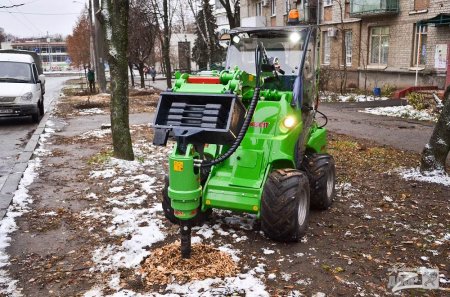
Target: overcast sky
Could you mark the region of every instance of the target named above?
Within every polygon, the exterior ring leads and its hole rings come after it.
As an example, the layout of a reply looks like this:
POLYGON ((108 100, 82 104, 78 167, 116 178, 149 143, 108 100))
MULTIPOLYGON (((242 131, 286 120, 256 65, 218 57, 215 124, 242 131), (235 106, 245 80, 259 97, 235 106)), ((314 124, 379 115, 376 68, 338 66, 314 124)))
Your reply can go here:
POLYGON ((84 0, 79 0, 75 1, 71 0, 0 0, 0 7, 24 3, 25 5, 19 7, 7 9, 0 9, 0 28, 3 28, 7 34, 12 34, 19 37, 37 37, 46 36, 47 34, 52 35, 58 33, 65 36, 71 33, 78 17, 88 2, 84 0))

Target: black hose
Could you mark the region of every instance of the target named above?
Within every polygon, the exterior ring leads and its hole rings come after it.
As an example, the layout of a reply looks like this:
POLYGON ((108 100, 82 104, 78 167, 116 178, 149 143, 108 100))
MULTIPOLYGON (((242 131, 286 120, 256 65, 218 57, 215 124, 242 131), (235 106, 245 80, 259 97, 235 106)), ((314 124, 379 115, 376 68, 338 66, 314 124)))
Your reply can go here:
POLYGON ((328 117, 323 113, 316 109, 315 112, 321 114, 324 119, 325 119, 325 123, 322 125, 318 127, 321 128, 327 125, 328 121, 328 117))
POLYGON ((262 60, 263 50, 263 45, 260 43, 258 43, 255 53, 256 71, 256 84, 253 96, 248 109, 247 115, 242 126, 238 135, 235 141, 227 152, 215 159, 214 159, 207 163, 201 163, 200 167, 210 167, 214 165, 218 164, 224 161, 232 155, 236 151, 243 139, 248 129, 259 99, 260 87, 260 76, 262 60))

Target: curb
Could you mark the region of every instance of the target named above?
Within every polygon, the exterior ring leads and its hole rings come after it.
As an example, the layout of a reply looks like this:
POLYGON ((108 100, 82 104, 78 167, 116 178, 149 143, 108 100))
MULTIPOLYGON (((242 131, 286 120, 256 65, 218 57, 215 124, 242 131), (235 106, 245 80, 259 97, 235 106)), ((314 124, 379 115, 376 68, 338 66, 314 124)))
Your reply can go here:
POLYGON ((14 196, 14 192, 16 191, 26 169, 27 169, 29 160, 32 158, 34 151, 37 147, 40 136, 44 131, 46 123, 55 104, 57 100, 53 100, 50 104, 48 109, 42 118, 38 126, 33 133, 27 144, 15 162, 13 167, 7 175, 7 179, 5 181, 3 185, 0 189, 0 221, 5 217, 8 208, 11 203, 14 196))

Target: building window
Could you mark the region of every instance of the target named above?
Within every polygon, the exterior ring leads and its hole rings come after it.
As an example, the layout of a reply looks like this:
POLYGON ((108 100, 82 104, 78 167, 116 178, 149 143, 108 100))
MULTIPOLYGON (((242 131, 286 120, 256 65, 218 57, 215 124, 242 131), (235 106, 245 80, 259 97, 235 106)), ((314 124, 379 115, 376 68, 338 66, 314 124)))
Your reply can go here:
POLYGON ((389 41, 389 27, 372 27, 370 30, 370 64, 381 64, 386 65, 388 61, 389 41))
POLYGON ((289 0, 285 0, 284 4, 285 6, 285 14, 288 14, 290 10, 290 5, 289 0))
POLYGON ((352 64, 352 31, 345 31, 345 60, 346 66, 351 66, 352 64))
POLYGON ((427 26, 418 26, 420 27, 415 26, 415 33, 416 31, 414 42, 414 52, 413 57, 414 55, 413 65, 425 65, 426 63, 427 51, 426 53, 427 39, 427 26), (419 60, 417 60, 417 56, 419 53, 419 60))
POLYGON ((271 16, 275 16, 276 14, 276 0, 271 0, 271 16))
POLYGON ((324 8, 326 6, 331 6, 333 4, 333 0, 324 0, 323 3, 324 8))
POLYGON ((256 16, 261 16, 262 14, 262 2, 260 1, 261 2, 257 2, 256 5, 256 16))
POLYGON ((329 65, 331 60, 330 58, 331 48, 331 41, 327 31, 324 31, 323 34, 323 64, 325 65, 329 65))

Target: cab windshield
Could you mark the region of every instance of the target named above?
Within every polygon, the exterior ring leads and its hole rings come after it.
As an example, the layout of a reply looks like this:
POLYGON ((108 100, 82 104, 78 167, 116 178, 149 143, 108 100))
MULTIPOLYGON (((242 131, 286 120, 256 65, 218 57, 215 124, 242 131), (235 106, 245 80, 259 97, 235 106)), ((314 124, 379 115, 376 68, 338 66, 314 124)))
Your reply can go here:
POLYGON ((21 83, 32 83, 32 76, 31 65, 28 63, 14 62, 4 61, 0 61, 0 82, 21 83))
POLYGON ((268 32, 264 31, 247 33, 248 32, 239 33, 231 37, 230 46, 228 50, 226 68, 231 69, 237 66, 248 73, 255 74, 255 50, 258 42, 262 42, 263 45, 269 58, 277 58, 280 68, 284 73, 284 75, 298 75, 298 71, 301 63, 307 30, 298 30, 300 31, 280 32, 272 31, 268 32))

